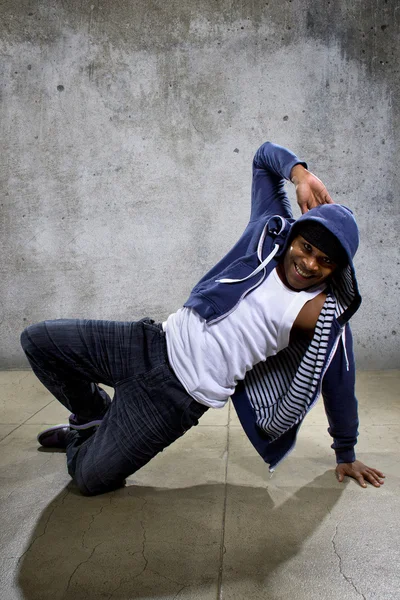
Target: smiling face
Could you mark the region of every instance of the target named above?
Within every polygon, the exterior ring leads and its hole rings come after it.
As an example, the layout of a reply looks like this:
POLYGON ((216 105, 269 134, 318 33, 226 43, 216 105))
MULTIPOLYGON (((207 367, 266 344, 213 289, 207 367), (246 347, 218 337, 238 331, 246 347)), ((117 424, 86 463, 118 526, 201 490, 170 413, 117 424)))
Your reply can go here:
POLYGON ((319 285, 330 277, 337 268, 337 264, 332 261, 326 254, 311 244, 304 238, 300 234, 293 239, 284 256, 283 261, 279 264, 277 269, 280 277, 286 285, 294 290, 299 291, 304 290, 315 285, 319 285))

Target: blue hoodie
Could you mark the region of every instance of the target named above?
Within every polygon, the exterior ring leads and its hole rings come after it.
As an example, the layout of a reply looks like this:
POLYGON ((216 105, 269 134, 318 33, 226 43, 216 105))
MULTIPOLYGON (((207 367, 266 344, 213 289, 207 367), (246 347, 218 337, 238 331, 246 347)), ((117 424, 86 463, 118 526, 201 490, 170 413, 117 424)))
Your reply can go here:
POLYGON ((345 250, 348 258, 348 266, 336 271, 330 285, 326 304, 321 313, 311 345, 293 345, 256 366, 238 383, 232 400, 242 425, 251 442, 272 470, 294 446, 298 430, 305 416, 322 392, 329 424, 329 432, 334 439, 333 446, 339 463, 355 461, 354 447, 356 443, 358 426, 357 401, 354 394, 355 372, 351 333, 348 322, 361 303, 353 263, 359 240, 356 222, 350 210, 340 204, 322 205, 309 211, 295 222, 284 186, 295 164, 307 165, 291 152, 283 147, 267 142, 258 149, 253 160, 252 200, 250 220, 243 234, 227 255, 204 276, 194 288, 185 306, 193 309, 209 323, 215 322, 234 310, 242 298, 262 283, 283 257, 292 233, 296 230, 297 223, 309 220, 318 221, 335 235, 345 250))

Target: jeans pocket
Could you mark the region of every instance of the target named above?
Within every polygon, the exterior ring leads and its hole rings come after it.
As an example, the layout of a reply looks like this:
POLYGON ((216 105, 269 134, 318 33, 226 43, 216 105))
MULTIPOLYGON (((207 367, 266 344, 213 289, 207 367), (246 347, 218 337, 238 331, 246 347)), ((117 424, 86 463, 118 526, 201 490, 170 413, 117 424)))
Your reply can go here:
POLYGON ((176 404, 173 392, 170 385, 170 372, 165 363, 142 376, 136 379, 135 384, 142 407, 146 412, 151 420, 159 424, 163 429, 172 433, 181 435, 184 432, 181 424, 182 414, 182 409, 176 404))
POLYGON ((176 377, 171 371, 168 364, 164 364, 137 378, 136 383, 140 388, 142 397, 147 399, 150 405, 151 410, 157 415, 157 419, 163 422, 170 430, 179 435, 181 435, 193 426, 198 424, 198 420, 208 407, 202 405, 192 398, 186 391, 176 377))
POLYGON ((140 321, 143 325, 144 328, 161 334, 164 335, 164 331, 161 323, 157 323, 152 319, 146 317, 140 320, 140 321))

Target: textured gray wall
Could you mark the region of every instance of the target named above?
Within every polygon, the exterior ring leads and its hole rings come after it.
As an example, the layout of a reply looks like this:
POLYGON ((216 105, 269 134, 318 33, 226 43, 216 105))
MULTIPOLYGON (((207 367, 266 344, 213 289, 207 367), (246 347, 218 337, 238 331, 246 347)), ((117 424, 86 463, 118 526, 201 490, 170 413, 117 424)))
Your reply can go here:
POLYGON ((19 348, 19 333, 26 325, 46 318, 79 317, 133 320, 148 315, 160 320, 182 305, 195 281, 232 245, 246 224, 249 208, 252 155, 266 139, 288 146, 309 162, 309 166, 327 185, 334 198, 355 210, 363 238, 356 262, 364 303, 353 321, 358 365, 364 368, 399 367, 400 326, 398 320, 399 267, 398 133, 398 57, 396 42, 400 12, 394 0, 355 0, 322 2, 318 0, 222 1, 102 0, 10 0, 0 2, 2 62, 1 151, 1 367, 9 368, 27 365, 19 348))

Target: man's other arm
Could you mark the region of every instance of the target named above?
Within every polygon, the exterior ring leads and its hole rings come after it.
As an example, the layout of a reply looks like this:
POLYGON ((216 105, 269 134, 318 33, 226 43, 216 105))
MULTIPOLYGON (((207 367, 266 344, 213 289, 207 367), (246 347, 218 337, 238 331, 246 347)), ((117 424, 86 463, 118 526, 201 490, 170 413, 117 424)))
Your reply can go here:
MULTIPOLYGON (((379 488, 384 482, 384 474, 380 471, 364 464, 356 459, 354 448, 357 442, 358 428, 358 404, 355 395, 355 369, 351 331, 349 325, 346 325, 346 336, 345 340, 348 365, 345 359, 342 340, 340 340, 334 357, 323 380, 322 387, 325 409, 329 424, 328 431, 334 440, 332 447, 335 451, 337 463, 336 474, 339 482, 343 482, 345 475, 357 480, 362 487, 366 487, 366 481, 379 488)), ((322 293, 306 303, 295 320, 291 333, 291 341, 298 335, 312 339, 317 321, 327 295, 322 293)))
POLYGON ((357 460, 353 449, 357 441, 358 429, 358 405, 355 393, 355 367, 352 337, 350 327, 347 323, 345 341, 346 353, 343 346, 343 338, 340 339, 336 352, 322 382, 322 393, 329 426, 328 430, 334 441, 331 447, 335 450, 337 463, 336 474, 339 482, 343 482, 345 475, 357 480, 364 489, 367 481, 376 487, 380 487, 384 482, 384 474, 379 470, 372 468, 357 460))

